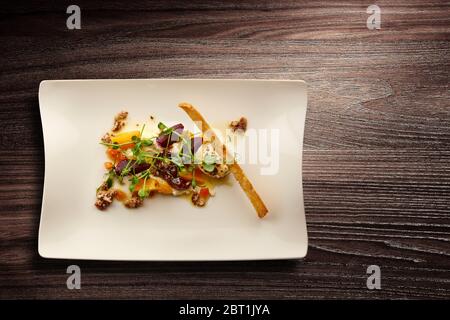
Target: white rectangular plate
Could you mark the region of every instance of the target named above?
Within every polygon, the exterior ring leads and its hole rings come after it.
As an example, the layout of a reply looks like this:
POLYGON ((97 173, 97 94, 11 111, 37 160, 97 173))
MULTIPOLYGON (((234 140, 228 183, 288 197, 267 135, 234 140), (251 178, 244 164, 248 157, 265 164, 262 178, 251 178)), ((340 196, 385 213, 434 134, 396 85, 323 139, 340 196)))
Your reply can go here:
POLYGON ((303 135, 307 102, 305 82, 300 81, 244 80, 199 80, 144 79, 140 80, 66 80, 44 81, 40 83, 39 98, 45 149, 45 179, 39 235, 39 255, 49 258, 111 260, 247 260, 288 259, 305 257, 307 250, 307 234, 304 210, 301 172, 303 135), (252 129, 280 129, 279 169, 276 175, 260 175, 262 165, 248 164, 241 165, 270 211, 264 219, 258 218, 251 204, 232 176, 230 182, 216 188, 216 194, 204 208, 195 207, 185 200, 166 196, 157 196, 146 200, 143 207, 133 210, 127 209, 118 201, 105 211, 95 209, 95 190, 104 178, 105 148, 99 144, 100 139, 111 127, 114 115, 125 109, 135 122, 144 121, 152 115, 164 122, 193 123, 177 105, 183 101, 193 103, 211 124, 222 123, 246 116, 252 129))

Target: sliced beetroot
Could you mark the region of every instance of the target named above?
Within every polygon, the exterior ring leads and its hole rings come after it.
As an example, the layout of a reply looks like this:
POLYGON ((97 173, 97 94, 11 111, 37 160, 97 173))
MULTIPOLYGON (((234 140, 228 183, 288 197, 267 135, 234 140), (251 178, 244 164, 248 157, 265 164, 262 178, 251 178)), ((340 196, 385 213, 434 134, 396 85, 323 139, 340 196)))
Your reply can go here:
POLYGON ((134 162, 133 167, 132 171, 135 173, 133 174, 137 174, 146 170, 150 168, 150 164, 143 162, 145 163, 139 163, 141 164, 135 163, 134 162))
POLYGON ((191 138, 191 150, 192 154, 195 154, 198 149, 199 149, 203 142, 203 141, 202 137, 195 137, 191 138))
POLYGON ((154 173, 156 176, 160 177, 169 183, 171 187, 177 190, 185 190, 189 188, 192 182, 183 178, 179 176, 177 166, 172 163, 165 163, 159 160, 156 164, 156 169, 154 173))
POLYGON ((191 181, 185 179, 180 177, 175 177, 168 180, 166 180, 170 185, 173 188, 180 191, 188 189, 190 187, 191 181))
POLYGON ((184 129, 184 128, 183 124, 179 123, 169 128, 176 133, 162 133, 156 138, 156 142, 163 148, 167 147, 171 145, 176 142, 178 142, 180 138, 179 135, 181 135, 184 129), (170 142, 169 140, 170 137, 170 142))
MULTIPOLYGON (((130 173, 138 174, 139 173, 144 171, 150 168, 150 164, 146 163, 141 163, 139 164, 134 161, 131 161, 129 168, 130 168, 130 173)), ((115 171, 116 175, 121 175, 123 170, 125 169, 127 165, 129 160, 121 160, 120 162, 116 164, 115 171)))
POLYGON ((123 170, 126 166, 128 162, 128 160, 122 160, 118 162, 115 167, 115 171, 116 175, 120 175, 121 174, 123 170))

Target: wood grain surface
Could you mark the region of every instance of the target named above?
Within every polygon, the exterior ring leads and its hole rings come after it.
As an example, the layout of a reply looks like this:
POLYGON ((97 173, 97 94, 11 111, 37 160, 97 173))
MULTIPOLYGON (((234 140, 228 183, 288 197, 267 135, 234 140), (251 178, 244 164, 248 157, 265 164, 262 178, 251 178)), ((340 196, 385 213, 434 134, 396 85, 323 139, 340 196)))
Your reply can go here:
POLYGON ((66 1, 7 2, 0 7, 0 129, 0 298, 158 298, 296 299, 301 298, 361 299, 450 298, 450 92, 449 88, 450 54, 450 3, 445 1, 402 1, 376 1, 381 9, 381 30, 370 31, 366 27, 368 1, 207 1, 104 2, 76 1, 82 11, 82 30, 66 30, 66 1), (41 259, 37 252, 37 238, 43 182, 44 158, 42 133, 37 98, 39 81, 47 79, 101 78, 247 78, 302 79, 308 81, 309 93, 303 158, 304 194, 309 237, 309 251, 306 259, 290 261, 184 263, 67 261, 41 259), (82 290, 66 289, 66 267, 76 263, 82 268, 82 290), (366 267, 373 264, 380 265, 382 290, 366 289, 366 267))

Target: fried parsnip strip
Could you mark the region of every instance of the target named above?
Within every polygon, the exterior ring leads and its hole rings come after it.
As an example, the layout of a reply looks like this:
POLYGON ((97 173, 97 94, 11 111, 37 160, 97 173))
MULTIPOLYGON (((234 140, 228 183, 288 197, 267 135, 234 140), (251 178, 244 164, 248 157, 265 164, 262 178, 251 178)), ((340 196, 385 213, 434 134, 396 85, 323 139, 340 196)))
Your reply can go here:
MULTIPOLYGON (((230 169, 233 174, 235 178, 250 200, 257 213, 260 218, 262 218, 266 215, 268 211, 265 205, 260 197, 247 177, 242 169, 237 162, 233 158, 233 161, 230 165, 230 169)), ((180 103, 179 107, 184 110, 191 119, 195 122, 200 122, 202 127, 200 129, 203 133, 208 132, 214 137, 216 143, 218 143, 219 147, 222 147, 226 156, 228 153, 224 144, 223 146, 220 141, 208 123, 203 117, 196 109, 195 107, 188 103, 180 103)))

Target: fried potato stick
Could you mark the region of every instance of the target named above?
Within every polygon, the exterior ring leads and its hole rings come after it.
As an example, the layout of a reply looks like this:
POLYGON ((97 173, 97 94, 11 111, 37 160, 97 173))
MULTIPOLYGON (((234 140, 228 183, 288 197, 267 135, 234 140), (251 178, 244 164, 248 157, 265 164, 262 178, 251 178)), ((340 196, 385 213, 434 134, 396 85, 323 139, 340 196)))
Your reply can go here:
MULTIPOLYGON (((263 218, 268 212, 268 210, 260 197, 238 163, 233 158, 233 162, 230 165, 230 169, 233 175, 250 200, 257 213, 259 218, 263 218)), ((214 138, 216 143, 218 143, 219 147, 222 147, 226 156, 228 153, 224 144, 223 146, 220 141, 208 123, 198 111, 197 111, 195 107, 188 103, 180 103, 179 107, 184 110, 187 114, 194 122, 201 122, 201 128, 199 128, 203 133, 207 132, 211 134, 214 138)))

